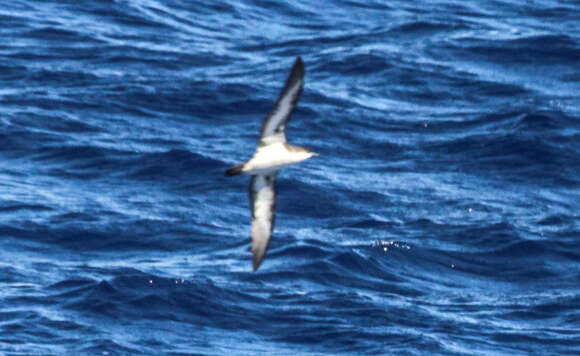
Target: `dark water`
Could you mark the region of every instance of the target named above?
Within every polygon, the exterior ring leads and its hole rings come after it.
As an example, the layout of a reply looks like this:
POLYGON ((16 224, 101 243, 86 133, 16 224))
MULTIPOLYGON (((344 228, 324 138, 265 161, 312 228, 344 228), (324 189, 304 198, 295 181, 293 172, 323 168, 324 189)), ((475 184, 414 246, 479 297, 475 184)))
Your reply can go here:
POLYGON ((5 355, 240 354, 539 354, 580 354, 580 5, 577 1, 439 1, 431 2, 339 0, 303 2, 252 1, 243 3, 169 0, 49 1, 16 0, 0 4, 0 353, 5 355), (222 171, 252 155, 261 124, 297 55, 304 57, 307 73, 303 96, 286 132, 291 143, 311 148, 322 155, 281 172, 278 182, 277 223, 267 258, 258 273, 251 272, 247 177, 225 178, 222 171))

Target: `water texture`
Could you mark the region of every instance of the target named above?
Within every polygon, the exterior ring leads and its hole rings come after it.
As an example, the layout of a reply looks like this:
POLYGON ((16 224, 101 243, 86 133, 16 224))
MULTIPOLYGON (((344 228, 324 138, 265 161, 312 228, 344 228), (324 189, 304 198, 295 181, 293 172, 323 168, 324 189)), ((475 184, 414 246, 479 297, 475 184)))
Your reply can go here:
POLYGON ((580 354, 580 3, 571 0, 521 1, 444 0, 427 2, 340 0, 296 2, 267 1, 85 0, 13 0, 0 4, 0 354, 9 355, 368 354, 517 355, 580 354), (271 107, 297 55, 303 56, 307 73, 303 96, 286 132, 291 143, 308 147, 322 155, 281 172, 278 180, 277 223, 268 254, 258 273, 251 270, 248 177, 223 178, 223 170, 248 158, 255 148, 262 119, 271 107))

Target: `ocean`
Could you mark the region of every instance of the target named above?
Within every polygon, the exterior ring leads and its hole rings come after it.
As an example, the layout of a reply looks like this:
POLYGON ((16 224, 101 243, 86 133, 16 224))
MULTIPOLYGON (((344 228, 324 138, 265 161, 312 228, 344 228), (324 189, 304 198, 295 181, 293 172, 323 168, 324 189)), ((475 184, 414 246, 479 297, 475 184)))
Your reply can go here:
POLYGON ((362 0, 288 1, 66 0, 13 0, 0 4, 0 352, 4 355, 516 355, 580 355, 580 2, 573 0, 516 1, 442 0, 425 2, 362 0), (257 273, 252 271, 250 241, 249 176, 224 177, 224 170, 249 158, 256 148, 263 119, 271 109, 297 56, 302 56, 306 70, 304 91, 286 130, 289 143, 310 148, 321 155, 281 171, 277 180, 276 224, 266 258, 257 273))

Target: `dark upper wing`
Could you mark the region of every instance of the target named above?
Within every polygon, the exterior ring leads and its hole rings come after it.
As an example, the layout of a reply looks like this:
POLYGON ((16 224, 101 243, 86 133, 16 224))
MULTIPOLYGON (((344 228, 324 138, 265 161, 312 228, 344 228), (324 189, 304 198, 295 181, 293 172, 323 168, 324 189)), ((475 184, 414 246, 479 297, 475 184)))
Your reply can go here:
POLYGON ((276 173, 268 176, 262 175, 253 175, 251 179, 249 192, 252 212, 252 228, 251 226, 252 240, 253 268, 255 272, 263 260, 268 246, 273 229, 275 220, 275 200, 276 196, 274 186, 276 177, 276 173))
POLYGON ((260 143, 268 144, 279 141, 284 142, 286 141, 284 132, 286 123, 292 114, 295 108, 303 87, 304 79, 304 66, 301 57, 297 57, 293 66, 290 74, 272 110, 265 119, 261 129, 260 143))

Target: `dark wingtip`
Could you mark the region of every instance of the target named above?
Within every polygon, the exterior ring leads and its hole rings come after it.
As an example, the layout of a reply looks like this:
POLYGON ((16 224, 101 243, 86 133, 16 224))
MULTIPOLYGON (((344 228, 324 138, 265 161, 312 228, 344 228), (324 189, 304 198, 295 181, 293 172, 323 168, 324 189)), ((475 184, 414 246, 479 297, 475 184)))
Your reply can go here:
POLYGON ((261 253, 257 251, 253 251, 253 256, 252 260, 253 264, 253 271, 256 272, 260 266, 265 257, 265 253, 261 253))
POLYGON ((300 77, 304 77, 304 72, 305 72, 304 68, 304 64, 302 59, 301 56, 298 56, 295 61, 291 71, 291 77, 296 77, 296 76, 300 77))
POLYGON ((254 261, 253 264, 253 272, 256 272, 259 268, 261 264, 261 261, 258 262, 254 261))

